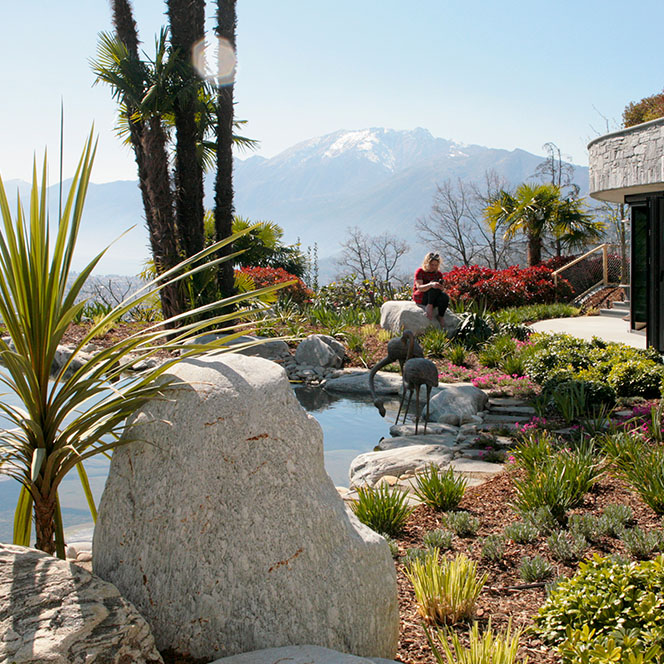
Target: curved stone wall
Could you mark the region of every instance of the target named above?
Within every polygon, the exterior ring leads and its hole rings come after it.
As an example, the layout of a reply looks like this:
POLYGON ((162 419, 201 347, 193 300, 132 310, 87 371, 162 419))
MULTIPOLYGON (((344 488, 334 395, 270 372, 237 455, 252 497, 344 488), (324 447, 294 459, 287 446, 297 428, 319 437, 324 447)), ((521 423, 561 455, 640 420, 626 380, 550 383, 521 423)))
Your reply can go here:
POLYGON ((613 202, 622 203, 626 195, 645 193, 655 191, 664 191, 664 118, 655 120, 599 137, 588 144, 589 156, 589 185, 590 195, 594 198, 613 202))

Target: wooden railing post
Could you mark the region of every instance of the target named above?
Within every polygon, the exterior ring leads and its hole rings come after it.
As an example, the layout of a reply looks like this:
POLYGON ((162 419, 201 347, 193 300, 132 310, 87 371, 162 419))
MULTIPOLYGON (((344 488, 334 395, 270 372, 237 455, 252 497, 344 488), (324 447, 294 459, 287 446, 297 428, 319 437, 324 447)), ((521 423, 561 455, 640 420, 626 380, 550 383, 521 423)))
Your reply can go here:
POLYGON ((608 278, 608 245, 605 243, 602 248, 603 250, 603 282, 604 286, 608 286, 609 281, 608 278))

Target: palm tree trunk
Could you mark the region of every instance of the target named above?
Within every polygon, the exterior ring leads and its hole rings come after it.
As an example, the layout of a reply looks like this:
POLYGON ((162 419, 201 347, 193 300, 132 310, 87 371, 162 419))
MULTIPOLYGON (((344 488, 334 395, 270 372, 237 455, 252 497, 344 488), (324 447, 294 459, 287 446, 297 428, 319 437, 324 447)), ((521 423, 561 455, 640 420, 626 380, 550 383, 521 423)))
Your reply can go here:
MULTIPOLYGON (((143 126, 142 143, 144 163, 147 174, 146 187, 150 203, 152 223, 149 227, 150 241, 157 274, 161 274, 180 262, 177 240, 178 236, 174 216, 166 147, 166 137, 160 118, 153 117, 143 126)), ((163 288, 161 294, 162 309, 165 319, 185 311, 184 298, 177 283, 163 288)))
POLYGON ((184 83, 191 88, 188 95, 179 95, 175 100, 176 153, 175 158, 175 198, 176 224, 180 234, 181 247, 185 257, 190 257, 202 250, 204 245, 204 228, 203 179, 202 166, 197 151, 197 147, 200 137, 196 119, 197 92, 200 87, 192 83, 199 80, 191 63, 191 54, 194 44, 204 37, 204 0, 168 0, 168 12, 171 30, 171 43, 183 61, 183 71, 188 74, 184 83))
POLYGON ((527 262, 528 266, 533 266, 541 264, 541 256, 542 242, 541 238, 538 234, 528 233, 527 238, 527 262))
POLYGON ((40 496, 34 502, 35 523, 36 535, 36 548, 45 552, 51 555, 55 554, 55 514, 56 502, 54 498, 40 496))
MULTIPOLYGON (((139 182, 156 272, 159 274, 173 266, 179 261, 175 220, 173 214, 165 136, 159 119, 153 118, 147 125, 142 121, 132 121, 131 117, 136 109, 128 105, 127 109, 130 131, 130 139, 134 152, 138 170, 139 182)), ((126 46, 132 57, 139 59, 137 29, 129 0, 112 0, 113 21, 117 36, 126 46)), ((185 308, 184 299, 177 285, 165 287, 160 293, 162 312, 166 319, 183 312, 185 308)))
MULTIPOLYGON (((215 225, 216 237, 218 241, 229 237, 232 233, 232 225, 234 212, 233 201, 233 184, 232 180, 233 168, 232 148, 233 140, 233 85, 219 86, 217 102, 217 174, 215 186, 215 225)), ((217 0, 217 36, 226 39, 235 50, 236 44, 235 30, 236 26, 236 0, 217 0)), ((233 265, 228 260, 220 264, 218 279, 220 294, 225 297, 232 295, 234 291, 233 265)), ((231 244, 221 249, 222 256, 232 252, 231 244)))

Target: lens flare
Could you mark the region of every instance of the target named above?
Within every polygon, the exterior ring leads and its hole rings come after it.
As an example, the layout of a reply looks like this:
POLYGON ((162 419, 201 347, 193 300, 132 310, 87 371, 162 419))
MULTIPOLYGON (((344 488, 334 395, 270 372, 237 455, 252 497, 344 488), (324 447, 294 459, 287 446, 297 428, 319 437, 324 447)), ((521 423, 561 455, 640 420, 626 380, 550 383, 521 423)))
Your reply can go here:
POLYGON ((233 85, 236 69, 236 59, 235 52, 229 41, 224 38, 213 35, 207 35, 194 45, 192 51, 192 63, 198 74, 203 78, 219 86, 233 85))

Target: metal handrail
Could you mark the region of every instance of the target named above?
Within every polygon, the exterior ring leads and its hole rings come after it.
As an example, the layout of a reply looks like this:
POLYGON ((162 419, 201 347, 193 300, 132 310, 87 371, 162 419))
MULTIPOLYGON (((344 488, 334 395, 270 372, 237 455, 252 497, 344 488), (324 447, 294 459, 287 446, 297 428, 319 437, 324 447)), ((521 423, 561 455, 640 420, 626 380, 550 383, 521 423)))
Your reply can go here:
POLYGON ((597 251, 602 250, 603 254, 603 273, 602 284, 606 286, 609 284, 608 277, 608 248, 612 245, 609 243, 604 243, 592 249, 563 266, 553 272, 554 284, 557 288, 558 282, 558 276, 560 273, 578 263, 597 251))

